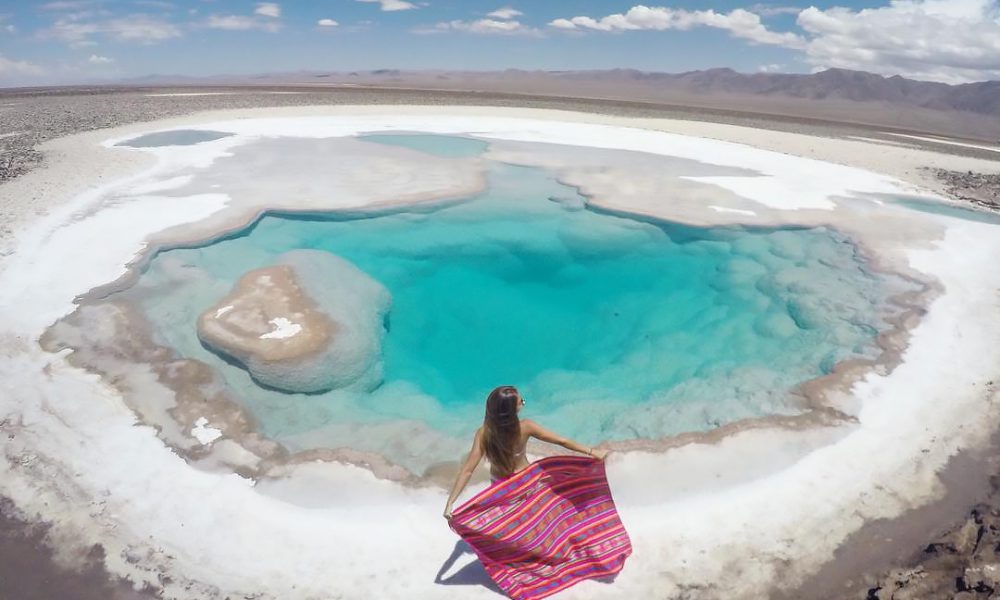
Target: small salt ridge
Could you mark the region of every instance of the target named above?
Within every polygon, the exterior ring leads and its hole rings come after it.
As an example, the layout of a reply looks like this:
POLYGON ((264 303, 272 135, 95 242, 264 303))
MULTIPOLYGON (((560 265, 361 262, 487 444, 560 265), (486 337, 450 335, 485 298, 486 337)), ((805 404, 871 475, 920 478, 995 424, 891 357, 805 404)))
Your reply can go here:
POLYGON ((283 339, 291 337, 299 333, 302 329, 301 325, 293 322, 284 317, 277 317, 268 322, 275 327, 271 332, 260 335, 259 339, 283 339))
POLYGON ((219 318, 233 309, 235 307, 232 305, 228 305, 218 309, 215 314, 215 318, 219 318))
POLYGON ((731 208, 713 205, 709 205, 709 209, 710 208, 718 212, 729 213, 733 213, 754 216, 756 216, 756 212, 748 210, 731 208))
POLYGON ((971 148, 996 152, 1000 152, 1000 147, 974 144, 934 137, 904 134, 888 132, 883 132, 889 135, 906 138, 963 147, 971 148))

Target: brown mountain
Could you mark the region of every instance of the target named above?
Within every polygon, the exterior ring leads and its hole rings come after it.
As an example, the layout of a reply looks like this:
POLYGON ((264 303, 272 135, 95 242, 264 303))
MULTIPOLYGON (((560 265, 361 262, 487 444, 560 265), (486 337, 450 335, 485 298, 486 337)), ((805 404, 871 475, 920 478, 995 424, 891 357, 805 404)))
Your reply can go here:
POLYGON ((143 77, 141 84, 242 84, 267 85, 352 86, 455 90, 589 98, 666 104, 853 123, 995 141, 1000 135, 1000 80, 957 85, 913 80, 899 76, 885 77, 872 73, 834 68, 812 74, 740 73, 726 67, 674 74, 623 69, 576 71, 528 71, 513 69, 502 71, 409 71, 393 69, 346 72, 303 72, 205 78, 143 77))

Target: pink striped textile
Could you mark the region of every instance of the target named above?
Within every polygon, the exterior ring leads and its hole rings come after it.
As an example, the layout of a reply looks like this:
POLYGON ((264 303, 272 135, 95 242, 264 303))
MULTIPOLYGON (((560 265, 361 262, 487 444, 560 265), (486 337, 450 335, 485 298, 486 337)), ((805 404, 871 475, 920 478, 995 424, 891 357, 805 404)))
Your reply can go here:
POLYGON ((603 461, 588 457, 572 456, 556 456, 542 459, 505 479, 497 481, 453 512, 449 526, 474 549, 488 574, 505 593, 516 600, 530 600, 544 598, 589 578, 600 578, 619 573, 632 550, 630 539, 619 518, 608 484, 603 461))

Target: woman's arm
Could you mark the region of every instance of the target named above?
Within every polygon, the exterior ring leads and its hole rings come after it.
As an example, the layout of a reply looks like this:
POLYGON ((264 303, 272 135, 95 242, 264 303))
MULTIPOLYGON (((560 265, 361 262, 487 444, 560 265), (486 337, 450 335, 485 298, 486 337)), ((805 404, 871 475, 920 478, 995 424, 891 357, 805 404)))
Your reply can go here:
POLYGON ((455 500, 461 493, 467 484, 472 474, 478 466, 483 456, 482 445, 481 447, 482 428, 479 428, 474 437, 472 447, 463 466, 457 475, 443 514, 446 519, 450 519, 452 515, 452 507, 455 500))
POLYGON ((584 446, 570 439, 559 435, 530 420, 521 420, 522 429, 531 436, 546 442, 562 446, 567 449, 594 457, 603 460, 607 457, 608 451, 604 449, 584 446))

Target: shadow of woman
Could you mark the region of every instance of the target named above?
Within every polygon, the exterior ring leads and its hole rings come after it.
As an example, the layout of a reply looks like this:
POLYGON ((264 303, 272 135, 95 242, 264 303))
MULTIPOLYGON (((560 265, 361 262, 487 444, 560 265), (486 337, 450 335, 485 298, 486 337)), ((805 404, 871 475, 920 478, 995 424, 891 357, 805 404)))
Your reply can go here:
POLYGON ((442 585, 480 585, 498 594, 506 596, 489 576, 472 550, 464 540, 458 540, 451 554, 442 565, 435 577, 434 583, 442 585), (463 554, 467 554, 473 557, 473 560, 448 577, 444 577, 445 573, 450 570, 463 554))

